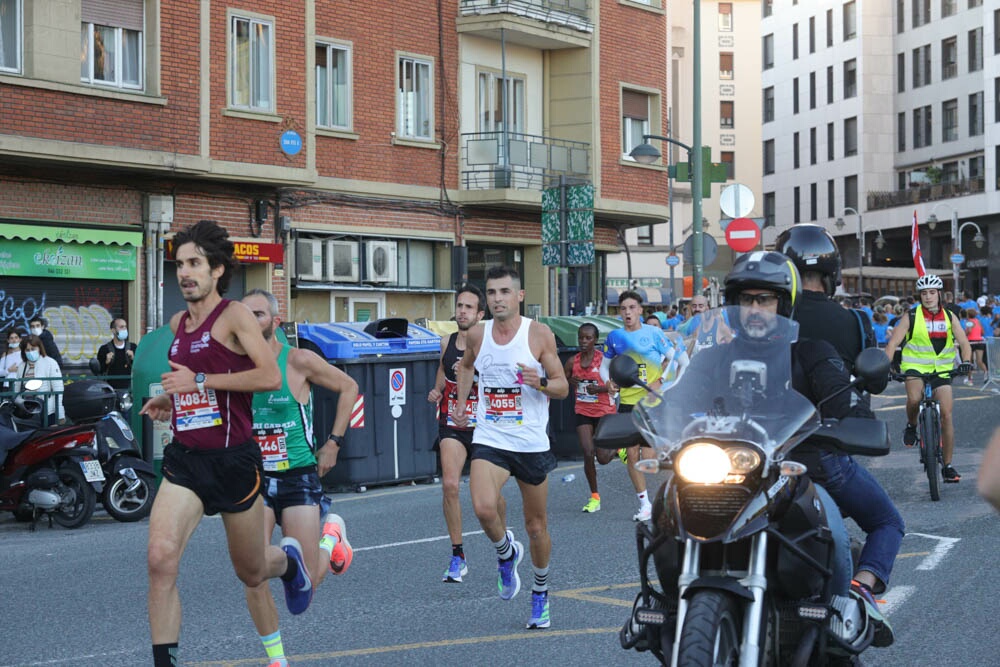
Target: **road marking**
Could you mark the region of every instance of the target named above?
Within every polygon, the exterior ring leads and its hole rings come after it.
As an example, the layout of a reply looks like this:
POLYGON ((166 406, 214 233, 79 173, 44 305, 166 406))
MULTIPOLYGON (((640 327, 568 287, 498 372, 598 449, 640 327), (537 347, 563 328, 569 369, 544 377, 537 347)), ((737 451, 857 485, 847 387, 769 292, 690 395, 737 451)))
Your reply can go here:
POLYGON ((926 551, 922 552, 917 552, 901 553, 896 556, 897 561, 899 559, 912 557, 925 556, 929 555, 932 552, 926 551))
MULTIPOLYGON (((363 547, 354 549, 354 552, 368 551, 388 548, 446 540, 450 539, 450 535, 443 535, 434 537, 424 538, 363 547)), ((462 532, 463 537, 467 536, 484 534, 484 530, 479 531, 462 532)))
POLYGON ((889 616, 895 610, 902 606, 903 604, 916 590, 916 586, 896 586, 883 593, 880 597, 884 601, 879 606, 880 612, 885 616, 889 616))
POLYGON ((626 584, 608 585, 551 592, 552 597, 562 597, 581 601, 585 601, 624 607, 631 608, 634 602, 622 599, 593 595, 591 593, 599 591, 608 591, 629 588, 627 589, 637 590, 641 588, 640 582, 626 584))
POLYGON ((906 534, 928 539, 937 540, 938 544, 934 547, 932 551, 916 568, 918 570, 931 570, 935 569, 960 539, 912 532, 906 534))

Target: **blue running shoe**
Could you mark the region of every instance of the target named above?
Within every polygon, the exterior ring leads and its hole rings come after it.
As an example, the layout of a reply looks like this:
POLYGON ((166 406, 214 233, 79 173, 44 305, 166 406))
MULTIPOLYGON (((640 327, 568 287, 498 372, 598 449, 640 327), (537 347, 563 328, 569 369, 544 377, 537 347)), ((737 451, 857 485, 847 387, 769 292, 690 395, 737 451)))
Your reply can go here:
POLYGON ((514 552, 513 557, 507 560, 498 559, 498 589, 500 598, 504 600, 510 600, 518 594, 521 584, 517 568, 523 556, 523 547, 521 543, 515 540, 512 531, 507 530, 506 534, 512 545, 514 552))
POLYGON ((452 583, 460 583, 463 581, 462 577, 468 573, 468 569, 466 559, 461 556, 452 556, 449 566, 445 572, 442 581, 452 583))
POLYGON ((532 614, 530 619, 526 626, 527 629, 541 629, 550 627, 550 617, 549 608, 548 591, 540 592, 532 591, 532 614))
POLYGON ((301 544, 294 537, 285 537, 280 542, 280 548, 295 561, 298 567, 298 571, 295 577, 289 581, 282 580, 285 592, 286 605, 289 611, 294 615, 300 614, 307 610, 310 604, 313 593, 312 583, 302 557, 301 544))

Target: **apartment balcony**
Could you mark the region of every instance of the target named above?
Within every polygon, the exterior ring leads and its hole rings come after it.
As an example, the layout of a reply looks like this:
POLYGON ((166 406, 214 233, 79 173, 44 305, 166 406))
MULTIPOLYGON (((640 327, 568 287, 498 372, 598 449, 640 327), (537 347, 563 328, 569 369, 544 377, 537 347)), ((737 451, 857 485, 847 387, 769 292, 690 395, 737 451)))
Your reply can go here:
POLYGON ((980 194, 984 192, 985 178, 977 178, 958 180, 933 184, 924 184, 897 191, 868 191, 867 196, 867 210, 879 210, 937 200, 980 194))
POLYGON ((503 28, 503 39, 507 42, 543 50, 549 50, 591 47, 593 32, 593 23, 590 17, 590 0, 461 0, 457 22, 457 33, 477 36, 500 42, 503 28))
POLYGON ((591 178, 591 146, 587 143, 519 133, 508 133, 506 141, 509 147, 508 151, 504 150, 504 132, 462 134, 462 156, 461 189, 466 192, 462 199, 471 202, 521 204, 538 207, 542 189, 558 184, 560 176, 565 176, 570 183, 589 182, 591 178), (505 152, 509 154, 509 159, 505 159, 505 152))

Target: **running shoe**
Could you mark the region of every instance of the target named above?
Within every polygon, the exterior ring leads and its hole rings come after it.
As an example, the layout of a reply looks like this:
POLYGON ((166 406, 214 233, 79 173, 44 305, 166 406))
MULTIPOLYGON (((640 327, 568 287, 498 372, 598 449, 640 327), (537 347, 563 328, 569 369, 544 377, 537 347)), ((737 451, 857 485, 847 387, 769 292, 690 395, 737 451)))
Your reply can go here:
POLYGON ((468 569, 466 559, 461 556, 452 556, 450 562, 449 566, 444 573, 442 581, 450 583, 460 583, 463 581, 462 577, 468 573, 468 569))
POLYGON ((601 508, 601 503, 599 499, 591 497, 587 502, 583 508, 582 511, 586 513, 591 513, 598 512, 601 508))
POLYGON ((942 467, 942 476, 945 483, 957 483, 961 481, 961 476, 950 463, 942 467))
POLYGON ((851 593, 856 597, 874 626, 875 631, 872 645, 876 647, 888 647, 894 642, 894 634, 891 626, 888 621, 880 612, 878 603, 869 587, 853 579, 850 586, 851 593))
POLYGON ((523 547, 521 543, 515 540, 512 531, 507 530, 506 534, 512 545, 514 552, 513 556, 506 560, 498 559, 498 590, 500 598, 504 600, 510 600, 518 594, 521 584, 517 568, 523 556, 523 547))
POLYGON ((286 604, 291 614, 296 615, 303 613, 309 607, 313 592, 313 586, 302 556, 301 544, 293 537, 284 537, 280 542, 280 548, 297 563, 297 572, 295 577, 289 581, 282 580, 285 593, 286 604))
POLYGON ((323 530, 323 535, 320 541, 320 547, 330 554, 329 568, 332 573, 336 575, 343 574, 349 567, 353 559, 353 550, 346 536, 346 527, 343 519, 337 514, 332 512, 326 515, 323 530))
POLYGON ((622 448, 617 451, 618 457, 621 461, 623 465, 628 465, 628 458, 627 449, 622 448))
POLYGON ((550 619, 548 591, 540 592, 532 591, 532 614, 530 619, 526 626, 527 629, 541 629, 550 627, 550 619))
POLYGON ((650 521, 652 512, 652 507, 650 503, 646 503, 640 507, 639 511, 633 516, 633 520, 643 522, 650 521))
POLYGON ((903 441, 904 446, 908 447, 912 447, 916 444, 917 438, 917 425, 907 424, 904 430, 903 441))

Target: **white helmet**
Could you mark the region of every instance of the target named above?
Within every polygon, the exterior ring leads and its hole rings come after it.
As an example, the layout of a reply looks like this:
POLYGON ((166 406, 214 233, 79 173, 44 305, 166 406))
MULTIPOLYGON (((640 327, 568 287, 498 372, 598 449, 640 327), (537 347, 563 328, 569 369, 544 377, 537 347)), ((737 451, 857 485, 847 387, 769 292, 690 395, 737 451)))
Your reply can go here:
POLYGON ((943 281, 936 275, 930 274, 926 274, 919 277, 916 282, 916 288, 917 292, 929 289, 943 290, 944 286, 943 281))

